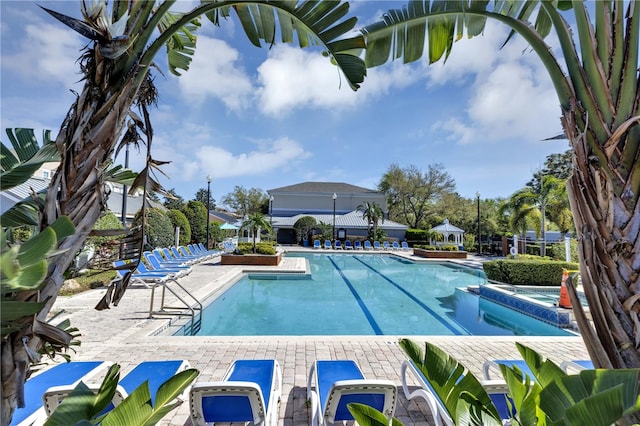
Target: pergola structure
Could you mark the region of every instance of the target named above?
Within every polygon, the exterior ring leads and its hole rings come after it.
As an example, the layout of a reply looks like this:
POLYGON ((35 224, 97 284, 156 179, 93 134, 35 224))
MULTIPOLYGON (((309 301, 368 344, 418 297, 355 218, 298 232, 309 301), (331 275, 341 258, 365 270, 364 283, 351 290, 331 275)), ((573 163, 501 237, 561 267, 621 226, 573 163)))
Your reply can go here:
POLYGON ((448 219, 445 219, 442 224, 432 228, 431 231, 436 232, 443 235, 443 242, 434 242, 433 240, 429 243, 432 245, 454 245, 462 246, 463 242, 464 230, 450 224, 448 219))

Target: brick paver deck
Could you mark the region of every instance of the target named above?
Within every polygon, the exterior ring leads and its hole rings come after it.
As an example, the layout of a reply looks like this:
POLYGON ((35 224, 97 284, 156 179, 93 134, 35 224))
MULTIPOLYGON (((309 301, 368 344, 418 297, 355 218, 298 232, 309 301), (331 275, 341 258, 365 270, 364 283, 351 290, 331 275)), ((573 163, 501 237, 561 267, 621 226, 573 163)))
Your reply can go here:
MULTIPOLYGON (((124 298, 118 306, 105 311, 96 311, 94 307, 106 290, 97 289, 70 297, 59 297, 52 312, 62 312, 59 318, 69 318, 74 326, 80 329, 82 344, 72 358, 80 360, 94 359, 107 360, 119 363, 124 374, 142 360, 185 359, 201 372, 198 381, 220 380, 228 367, 236 359, 276 358, 279 362, 283 373, 283 391, 279 409, 281 425, 308 425, 310 417, 306 400, 306 385, 309 369, 315 359, 355 359, 367 378, 391 379, 398 384, 399 398, 395 416, 408 425, 425 425, 430 423, 430 415, 424 401, 407 401, 401 391, 400 365, 405 358, 397 343, 400 336, 367 336, 181 337, 157 335, 156 331, 168 323, 167 317, 148 319, 151 290, 140 286, 129 287, 124 298)), ((520 358, 514 342, 522 342, 555 361, 589 358, 581 337, 491 337, 469 336, 412 336, 413 340, 433 342, 458 359, 480 378, 482 364, 487 359, 520 358)), ((224 266, 219 264, 219 257, 194 266, 191 274, 179 281, 201 300, 214 295, 242 275, 243 266, 224 266)), ((187 401, 163 419, 163 425, 191 425, 187 401)), ((284 258, 280 266, 266 269, 288 272, 303 272, 307 265, 301 258, 284 258)), ((249 267, 254 270, 263 268, 249 267)))

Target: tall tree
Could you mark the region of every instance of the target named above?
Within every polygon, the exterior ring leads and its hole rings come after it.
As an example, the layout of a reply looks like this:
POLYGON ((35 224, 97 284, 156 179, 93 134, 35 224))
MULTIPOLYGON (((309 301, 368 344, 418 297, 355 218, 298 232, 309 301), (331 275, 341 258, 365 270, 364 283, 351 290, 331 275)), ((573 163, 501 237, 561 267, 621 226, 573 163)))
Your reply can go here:
POLYGON ((253 240, 253 252, 256 253, 256 240, 257 236, 260 232, 263 229, 271 231, 271 227, 268 220, 266 218, 262 213, 256 212, 249 215, 247 219, 242 223, 242 228, 250 228, 253 240))
POLYGON ((546 222, 550 207, 560 205, 566 201, 565 181, 558 179, 551 175, 543 176, 537 189, 532 187, 526 187, 514 193, 511 197, 511 203, 519 209, 523 213, 527 211, 538 210, 540 219, 539 233, 541 240, 541 245, 540 256, 546 256, 546 222))
POLYGON ((371 239, 375 239, 377 235, 378 225, 384 223, 385 218, 384 216, 384 212, 381 206, 374 202, 365 201, 363 204, 357 206, 356 210, 362 213, 362 217, 366 220, 371 228, 369 230, 369 236, 371 239))
POLYGON ((407 64, 422 57, 427 36, 429 63, 448 57, 456 40, 465 34, 469 37, 482 35, 487 18, 495 19, 511 28, 510 40, 516 33, 523 38, 543 63, 553 83, 561 110, 563 130, 572 150, 573 173, 568 182, 568 192, 577 232, 582 282, 593 319, 593 325, 589 322, 571 286, 570 290, 577 321, 591 357, 597 367, 640 367, 640 302, 638 286, 640 257, 640 160, 638 153, 640 138, 639 44, 640 40, 640 7, 637 1, 614 1, 578 2, 533 0, 517 2, 493 1, 424 1, 411 2, 402 10, 388 11, 382 20, 362 29, 367 41, 366 60, 367 66, 376 66, 401 57, 407 64), (552 31, 562 52, 556 57, 553 50, 544 40, 552 31), (576 25, 572 28, 563 14, 570 12, 576 25), (590 20, 588 8, 592 8, 595 18, 590 20))
POLYGON ((188 220, 191 232, 191 239, 203 243, 206 241, 206 226, 208 213, 205 205, 199 201, 191 200, 185 206, 182 210, 182 212, 188 220))
POLYGON ((204 204, 202 205, 209 206, 211 211, 215 209, 215 199, 211 196, 210 191, 209 191, 205 188, 199 188, 195 195, 195 200, 200 202, 204 204))
POLYGON ((172 189, 167 190, 165 195, 163 204, 167 209, 172 210, 180 210, 185 206, 185 201, 183 197, 177 194, 174 188, 170 188, 172 189))
POLYGON ((568 180, 571 175, 573 170, 572 163, 572 150, 568 150, 562 153, 551 154, 547 156, 543 167, 534 173, 532 180, 527 183, 527 185, 535 188, 539 187, 542 176, 551 175, 559 179, 568 180))
MULTIPOLYGON (((77 19, 46 9, 49 14, 90 40, 79 61, 84 85, 63 121, 55 142, 61 157, 61 164, 51 182, 42 211, 41 229, 53 223, 62 215, 68 215, 77 232, 59 244, 60 249, 52 260, 39 295, 40 300, 46 300, 36 318, 44 321, 54 302, 64 279, 64 272, 71 263, 74 255, 81 247, 104 208, 103 173, 118 147, 144 139, 148 145, 154 135, 147 108, 156 103, 157 95, 150 72, 157 69, 155 62, 158 52, 166 51, 170 72, 177 75, 188 69, 196 44, 195 32, 200 25, 199 19, 204 16, 217 25, 234 13, 251 42, 258 47, 263 42, 270 46, 277 41, 278 34, 283 42, 297 42, 302 48, 312 45, 321 46, 327 55, 343 72, 350 87, 355 90, 364 79, 366 72, 363 61, 351 52, 365 47, 361 36, 344 37, 356 24, 356 17, 345 18, 349 11, 349 4, 332 1, 306 2, 235 1, 205 2, 184 13, 171 12, 174 1, 115 1, 109 11, 106 1, 82 2, 82 19, 77 19)), ((17 369, 24 370, 24 360, 43 344, 28 325, 5 336, 2 341, 2 424, 8 424, 18 401, 16 393, 3 391, 16 388, 10 385, 29 375, 15 373, 17 369)), ((152 169, 144 169, 140 179, 147 181, 152 169)))
POLYGON ((445 195, 455 191, 455 180, 447 173, 442 164, 437 163, 428 166, 427 172, 422 173, 414 164, 402 169, 398 164, 391 165, 383 176, 377 188, 386 195, 389 211, 389 218, 407 224, 413 228, 428 227, 428 219, 437 213, 433 205, 445 195))
POLYGON ((230 193, 224 196, 223 203, 228 206, 237 213, 240 217, 245 218, 252 214, 261 212, 266 202, 268 205, 268 197, 266 193, 260 189, 256 188, 245 189, 243 186, 235 186, 233 192, 230 193))

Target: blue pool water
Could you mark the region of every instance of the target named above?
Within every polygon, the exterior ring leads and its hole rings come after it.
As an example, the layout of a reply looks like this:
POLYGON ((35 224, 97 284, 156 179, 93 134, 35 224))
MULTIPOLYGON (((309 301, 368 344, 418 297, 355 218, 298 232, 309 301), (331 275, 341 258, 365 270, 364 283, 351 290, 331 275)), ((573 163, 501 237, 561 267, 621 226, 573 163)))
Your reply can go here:
POLYGON ((305 257, 310 263, 311 277, 306 278, 263 275, 243 278, 203 310, 202 328, 198 335, 221 336, 283 335, 530 335, 561 336, 572 335, 563 330, 483 299, 459 289, 483 284, 486 280, 483 272, 446 263, 416 263, 389 255, 345 254, 296 254, 290 256, 305 257))

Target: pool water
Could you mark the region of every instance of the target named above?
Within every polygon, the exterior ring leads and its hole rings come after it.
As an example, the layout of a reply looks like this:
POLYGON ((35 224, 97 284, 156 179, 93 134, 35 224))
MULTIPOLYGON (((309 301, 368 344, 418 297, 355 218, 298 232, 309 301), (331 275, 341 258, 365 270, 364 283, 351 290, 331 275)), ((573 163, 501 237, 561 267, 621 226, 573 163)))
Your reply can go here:
POLYGON ((265 275, 244 277, 203 310, 202 327, 198 335, 220 336, 297 335, 528 335, 565 336, 571 334, 561 329, 480 298, 461 289, 485 284, 484 272, 447 263, 416 263, 391 255, 345 254, 292 254, 288 255, 308 258, 311 274, 307 279, 287 279, 283 275, 269 277, 265 275))

